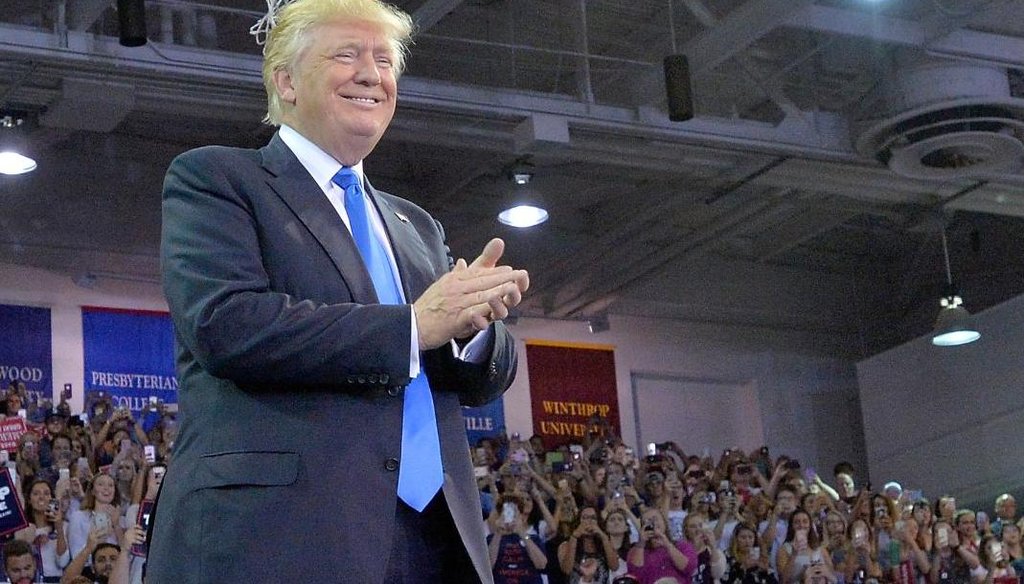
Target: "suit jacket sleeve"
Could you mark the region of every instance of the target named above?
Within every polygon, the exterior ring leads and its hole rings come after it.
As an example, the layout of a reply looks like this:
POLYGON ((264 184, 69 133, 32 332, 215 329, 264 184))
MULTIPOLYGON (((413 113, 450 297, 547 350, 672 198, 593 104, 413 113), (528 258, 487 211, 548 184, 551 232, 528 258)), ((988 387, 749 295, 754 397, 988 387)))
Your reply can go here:
MULTIPOLYGON (((337 250, 324 249, 324 242, 313 237, 302 218, 268 186, 268 175, 255 152, 213 147, 186 152, 171 164, 164 186, 161 258, 164 288, 181 344, 205 370, 217 376, 254 386, 355 384, 355 379, 379 380, 390 386, 408 383, 411 309, 408 305, 380 305, 359 297, 358 281, 367 280, 361 263, 338 268, 337 250)), ((440 350, 425 352, 423 363, 435 390, 455 391, 466 405, 477 405, 494 399, 510 385, 516 363, 513 341, 504 326, 497 323, 490 359, 479 365, 462 362, 440 350)), ((440 227, 433 219, 416 223, 437 271, 447 269, 449 260, 440 227)), ((343 248, 345 228, 311 178, 303 171, 311 191, 309 201, 317 221, 337 221, 338 248, 343 248)))

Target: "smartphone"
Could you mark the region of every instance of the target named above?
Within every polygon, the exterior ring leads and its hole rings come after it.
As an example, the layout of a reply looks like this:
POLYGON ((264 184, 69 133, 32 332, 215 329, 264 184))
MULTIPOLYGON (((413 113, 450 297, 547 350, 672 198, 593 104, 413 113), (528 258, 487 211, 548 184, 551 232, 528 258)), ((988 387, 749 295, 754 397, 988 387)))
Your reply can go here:
POLYGON ((867 542, 867 531, 863 525, 859 525, 854 528, 853 538, 855 546, 864 546, 867 542))
POLYGON ((514 503, 508 502, 504 502, 502 510, 502 520, 505 525, 510 525, 514 522, 516 513, 516 508, 514 503))
MULTIPOLYGON (((578 444, 569 444, 569 451, 577 455, 582 455, 584 449, 582 445, 578 444)), ((579 456, 574 457, 578 458, 579 456)))
POLYGON ((62 393, 61 395, 64 400, 70 400, 72 397, 72 383, 65 383, 63 387, 62 393))
POLYGON ((94 511, 92 515, 92 521, 94 526, 99 529, 103 529, 104 528, 109 530, 111 526, 110 517, 104 512, 98 512, 94 511))
POLYGON ((657 445, 654 443, 648 443, 647 448, 647 456, 652 457, 657 455, 657 445))
POLYGON ((948 530, 944 525, 937 530, 936 539, 936 546, 940 548, 945 547, 949 545, 949 537, 948 530))
POLYGON ((66 481, 70 480, 70 470, 66 468, 62 468, 60 469, 59 470, 59 480, 66 481))
POLYGON ((48 511, 51 513, 56 513, 59 508, 59 501, 55 498, 51 498, 51 499, 48 505, 48 511))
POLYGON ((24 409, 20 409, 17 411, 17 415, 24 420, 25 419, 27 419, 27 410, 23 408, 24 409))
POLYGON ((990 545, 990 555, 993 561, 998 562, 1002 561, 1006 558, 1003 557, 1003 543, 996 541, 994 541, 988 545, 990 545))
POLYGON ((0 450, 0 464, 6 464, 9 460, 9 454, 7 450, 0 450))
POLYGON ((130 439, 125 439, 120 441, 120 451, 123 452, 127 452, 131 447, 131 443, 130 439))
POLYGON ((166 468, 162 466, 157 467, 153 468, 153 474, 155 479, 160 480, 164 476, 166 472, 166 468))
POLYGON ((478 479, 481 478, 487 477, 489 473, 489 468, 486 466, 474 466, 474 477, 478 479))
MULTIPOLYGON (((144 454, 146 462, 152 464, 156 462, 156 455, 155 446, 151 445, 146 445, 144 448, 144 454)), ((485 472, 487 467, 483 467, 485 472)))
POLYGON ((753 560, 759 560, 760 558, 760 547, 752 547, 750 550, 750 558, 753 560))

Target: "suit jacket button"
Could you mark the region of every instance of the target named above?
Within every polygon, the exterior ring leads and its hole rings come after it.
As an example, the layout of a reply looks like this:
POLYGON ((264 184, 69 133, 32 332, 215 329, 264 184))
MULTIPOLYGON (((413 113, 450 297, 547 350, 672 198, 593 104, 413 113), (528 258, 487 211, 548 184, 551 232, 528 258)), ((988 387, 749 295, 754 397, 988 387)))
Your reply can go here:
POLYGON ((368 382, 371 384, 378 384, 379 382, 379 376, 376 374, 371 374, 367 376, 368 382))
POLYGON ((399 463, 398 459, 394 458, 388 458, 384 464, 385 470, 392 472, 396 471, 399 467, 399 463))
POLYGON ((387 391, 388 395, 392 397, 396 397, 400 394, 401 390, 400 387, 396 386, 392 386, 387 389, 387 391))
POLYGON ((367 380, 366 376, 360 374, 357 378, 357 382, 360 384, 365 384, 367 380))
POLYGON ((386 374, 381 374, 380 379, 380 383, 381 383, 385 384, 389 382, 389 375, 385 373, 386 374))

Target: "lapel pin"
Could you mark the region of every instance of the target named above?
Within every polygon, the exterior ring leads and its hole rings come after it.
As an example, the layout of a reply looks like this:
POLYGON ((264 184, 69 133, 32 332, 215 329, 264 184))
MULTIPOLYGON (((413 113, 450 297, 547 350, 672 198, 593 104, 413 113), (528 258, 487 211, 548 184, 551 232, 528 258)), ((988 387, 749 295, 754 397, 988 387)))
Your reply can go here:
POLYGON ((401 212, 395 211, 395 214, 398 219, 403 222, 408 223, 410 222, 409 218, 401 212))

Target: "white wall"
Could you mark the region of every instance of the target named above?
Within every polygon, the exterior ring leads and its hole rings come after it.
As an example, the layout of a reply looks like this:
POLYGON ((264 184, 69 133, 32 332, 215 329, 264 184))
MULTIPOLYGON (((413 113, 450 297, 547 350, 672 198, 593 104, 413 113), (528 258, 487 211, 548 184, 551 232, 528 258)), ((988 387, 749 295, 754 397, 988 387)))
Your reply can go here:
MULTIPOLYGON (((585 323, 522 318, 511 328, 520 348, 520 372, 505 398, 507 427, 526 435, 532 432, 525 340, 533 338, 615 345, 615 361, 622 433, 625 440, 636 446, 637 431, 633 400, 634 375, 701 380, 705 383, 747 384, 756 389, 765 441, 776 453, 787 452, 799 457, 806 465, 817 466, 825 477, 837 460, 847 460, 860 467, 866 466, 858 411, 846 412, 851 402, 856 405, 857 388, 852 363, 820 357, 801 356, 789 352, 786 348, 808 341, 794 338, 797 333, 784 333, 612 316, 609 331, 594 335, 589 333, 585 323)), ((661 393, 661 411, 680 411, 706 405, 689 403, 685 394, 673 398, 661 393)), ((679 444, 689 452, 697 452, 707 444, 679 444)))
POLYGON ((49 308, 51 312, 53 371, 54 390, 58 393, 65 383, 73 384, 72 411, 80 411, 83 404, 83 383, 84 375, 81 306, 97 306, 167 311, 167 306, 158 285, 98 278, 91 290, 75 285, 70 276, 44 270, 8 264, 0 264, 0 304, 25 305, 49 308))
MULTIPOLYGON (((763 439, 777 452, 787 452, 823 469, 841 458, 863 465, 863 450, 858 413, 842 410, 857 401, 852 362, 806 355, 808 348, 835 343, 819 343, 806 332, 784 332, 612 316, 610 331, 590 335, 584 322, 521 318, 511 329, 520 348, 520 372, 505 398, 506 422, 510 431, 532 434, 525 340, 530 338, 614 345, 617 386, 623 437, 636 447, 637 430, 633 397, 634 380, 643 377, 667 377, 739 384, 753 389, 764 430, 763 439)), ((54 384, 59 389, 66 381, 74 384, 74 411, 81 408, 83 371, 80 306, 89 305, 157 310, 167 310, 158 285, 99 278, 92 290, 76 286, 68 276, 43 270, 0 264, 0 303, 50 307, 53 315, 54 384)), ((715 415, 713 409, 687 399, 687 395, 660 392, 658 410, 669 412, 702 407, 709 418, 715 415)), ((707 444, 680 445, 695 451, 707 444)))
POLYGON ((1024 366, 1021 347, 1024 342, 1024 297, 1018 297, 973 316, 983 336, 973 344, 957 347, 933 347, 928 335, 863 361, 857 367, 864 417, 865 436, 871 477, 877 485, 890 478, 923 490, 930 498, 948 492, 957 496, 960 503, 979 504, 989 512, 998 493, 1024 491, 1024 476, 1019 469, 1024 452, 1021 430, 1024 426, 1024 403, 1022 389, 1024 366))

